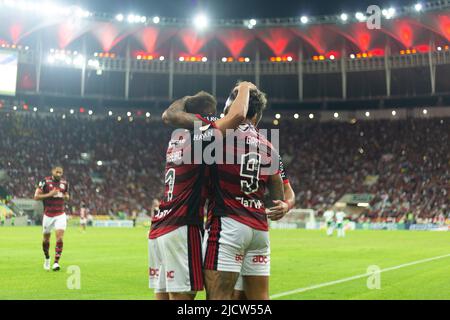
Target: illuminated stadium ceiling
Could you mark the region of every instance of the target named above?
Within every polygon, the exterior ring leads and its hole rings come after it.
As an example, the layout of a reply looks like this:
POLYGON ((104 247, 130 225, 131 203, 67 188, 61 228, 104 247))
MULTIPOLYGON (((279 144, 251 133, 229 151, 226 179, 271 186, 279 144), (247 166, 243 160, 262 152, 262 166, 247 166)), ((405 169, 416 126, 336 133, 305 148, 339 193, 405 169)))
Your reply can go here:
POLYGON ((267 56, 297 56, 299 44, 310 55, 338 58, 343 47, 349 52, 383 55, 387 42, 398 51, 405 49, 414 49, 418 51, 428 51, 431 39, 437 45, 447 45, 450 40, 450 12, 447 8, 450 4, 434 2, 415 4, 403 7, 384 9, 381 30, 368 30, 365 21, 366 17, 362 12, 315 17, 300 17, 280 19, 209 20, 208 17, 199 15, 192 19, 171 19, 121 14, 110 15, 90 12, 74 6, 68 7, 47 5, 26 1, 1 0, 0 25, 0 41, 16 45, 21 44, 33 47, 39 37, 46 47, 64 49, 80 49, 82 37, 93 39, 88 42, 88 50, 108 52, 117 50, 125 39, 133 39, 133 50, 139 50, 152 54, 168 54, 167 47, 169 42, 174 46, 177 53, 193 56, 212 52, 208 46, 211 42, 221 56, 228 55, 237 58, 245 53, 246 48, 255 46, 267 56))

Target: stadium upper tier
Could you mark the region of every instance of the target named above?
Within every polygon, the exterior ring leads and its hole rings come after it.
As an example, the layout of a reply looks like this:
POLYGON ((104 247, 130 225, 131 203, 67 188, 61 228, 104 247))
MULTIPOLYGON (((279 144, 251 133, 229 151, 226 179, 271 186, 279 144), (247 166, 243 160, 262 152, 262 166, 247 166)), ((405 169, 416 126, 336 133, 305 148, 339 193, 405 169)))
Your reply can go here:
MULTIPOLYGON (((448 213, 449 208, 450 158, 449 148, 450 118, 412 118, 405 120, 382 120, 343 122, 335 121, 329 122, 282 120, 276 128, 280 129, 280 151, 291 183, 296 193, 298 208, 314 208, 320 212, 334 204, 344 195, 350 193, 368 193, 374 195, 370 208, 366 209, 361 219, 384 220, 388 218, 399 220, 408 212, 425 219, 448 213)), ((1 137, 0 142, 0 170, 5 170, 10 179, 2 183, 13 196, 32 198, 37 181, 48 175, 52 164, 62 164, 71 187, 70 210, 84 202, 97 214, 150 210, 153 197, 160 197, 164 188, 163 176, 166 147, 172 130, 158 121, 139 119, 118 121, 114 118, 102 118, 73 116, 63 119, 59 116, 39 113, 27 115, 11 112, 0 114, 1 137)), ((262 123, 261 128, 273 127, 271 123, 262 123)))
POLYGON ((221 98, 225 98, 236 79, 252 80, 275 100, 294 102, 319 100, 429 95, 450 92, 448 73, 450 69, 450 1, 446 0, 424 3, 418 8, 415 3, 405 7, 379 9, 380 23, 364 10, 354 13, 340 13, 325 17, 303 17, 279 19, 211 20, 201 16, 191 19, 173 19, 121 14, 109 16, 74 8, 40 8, 11 0, 0 2, 0 48, 19 51, 18 93, 26 95, 50 95, 100 99, 145 100, 177 97, 200 90, 206 90, 221 98))

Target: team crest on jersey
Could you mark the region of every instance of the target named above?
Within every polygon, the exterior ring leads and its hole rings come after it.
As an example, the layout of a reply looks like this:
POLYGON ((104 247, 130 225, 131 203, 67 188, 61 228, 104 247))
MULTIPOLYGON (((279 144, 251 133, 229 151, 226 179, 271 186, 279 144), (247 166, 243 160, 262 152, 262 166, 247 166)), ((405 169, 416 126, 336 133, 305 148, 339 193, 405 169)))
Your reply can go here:
POLYGON ((62 182, 59 187, 60 187, 61 190, 64 190, 65 188, 65 186, 62 182))

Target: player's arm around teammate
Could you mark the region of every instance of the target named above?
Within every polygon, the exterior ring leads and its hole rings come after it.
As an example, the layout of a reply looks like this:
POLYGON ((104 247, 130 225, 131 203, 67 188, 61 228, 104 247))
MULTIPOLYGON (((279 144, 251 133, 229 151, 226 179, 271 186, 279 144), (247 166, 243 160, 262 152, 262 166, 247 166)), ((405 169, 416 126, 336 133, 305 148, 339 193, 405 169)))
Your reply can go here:
MULTIPOLYGON (((240 82, 234 90, 238 90, 238 95, 232 104, 228 113, 222 118, 215 121, 215 127, 224 133, 228 130, 237 128, 245 119, 247 114, 250 94, 250 90, 255 90, 256 86, 250 82, 240 82)), ((178 128, 193 129, 195 122, 199 121, 198 116, 194 114, 185 111, 185 106, 188 102, 191 96, 187 96, 176 101, 163 113, 162 118, 165 124, 178 128)))

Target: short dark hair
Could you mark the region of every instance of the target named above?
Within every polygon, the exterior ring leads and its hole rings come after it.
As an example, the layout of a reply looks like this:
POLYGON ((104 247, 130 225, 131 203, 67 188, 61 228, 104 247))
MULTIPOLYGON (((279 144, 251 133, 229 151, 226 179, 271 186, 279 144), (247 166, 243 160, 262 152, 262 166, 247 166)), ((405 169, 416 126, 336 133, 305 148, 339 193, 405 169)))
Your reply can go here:
POLYGON ((209 93, 204 91, 200 91, 195 96, 189 97, 185 103, 185 110, 190 113, 199 114, 215 114, 216 112, 217 101, 214 96, 209 93))
MULTIPOLYGON (((252 119, 257 114, 259 119, 262 115, 267 106, 267 101, 266 94, 258 89, 251 89, 250 92, 249 105, 247 114, 246 118, 248 119, 252 119)), ((239 91, 234 89, 231 93, 229 97, 231 101, 234 101, 237 96, 238 92, 239 91)), ((241 81, 236 82, 236 86, 238 86, 241 81)))

